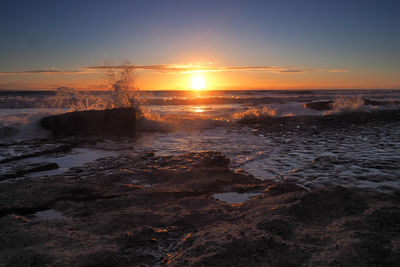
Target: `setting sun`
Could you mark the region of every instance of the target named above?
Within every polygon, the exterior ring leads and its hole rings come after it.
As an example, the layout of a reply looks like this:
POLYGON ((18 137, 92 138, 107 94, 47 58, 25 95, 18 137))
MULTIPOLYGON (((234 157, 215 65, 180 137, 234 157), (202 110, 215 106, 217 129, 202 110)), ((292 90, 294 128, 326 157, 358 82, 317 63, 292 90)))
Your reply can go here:
POLYGON ((197 90, 199 90, 204 89, 205 85, 204 87, 204 78, 200 76, 196 76, 192 78, 192 89, 197 90))

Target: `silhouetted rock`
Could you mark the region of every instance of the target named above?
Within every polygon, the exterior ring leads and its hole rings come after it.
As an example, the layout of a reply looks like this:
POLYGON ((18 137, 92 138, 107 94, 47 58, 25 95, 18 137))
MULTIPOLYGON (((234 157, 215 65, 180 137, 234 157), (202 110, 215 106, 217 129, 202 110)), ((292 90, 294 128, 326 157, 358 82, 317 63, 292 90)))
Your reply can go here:
POLYGON ((41 127, 52 132, 53 136, 64 136, 87 135, 93 136, 114 135, 133 135, 135 132, 136 110, 132 108, 116 108, 114 109, 98 110, 80 111, 67 113, 59 115, 54 115, 43 118, 40 121, 41 127))
POLYGON ((304 107, 307 108, 320 111, 327 110, 331 109, 331 103, 332 105, 333 101, 314 101, 316 102, 311 102, 304 104, 304 107))

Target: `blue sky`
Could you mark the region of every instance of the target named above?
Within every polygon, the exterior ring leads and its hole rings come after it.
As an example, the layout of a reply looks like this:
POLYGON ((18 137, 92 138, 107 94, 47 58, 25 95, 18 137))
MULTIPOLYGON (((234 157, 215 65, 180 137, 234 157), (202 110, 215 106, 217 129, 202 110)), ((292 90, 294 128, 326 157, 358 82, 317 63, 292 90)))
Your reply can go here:
MULTIPOLYGON (((225 66, 304 66, 315 69, 342 69, 357 74, 359 79, 372 73, 383 79, 388 75, 394 86, 400 86, 400 80, 395 78, 400 72, 400 1, 257 1, 253 0, 241 1, 176 1, 170 0, 156 1, 2 1, 2 15, 0 19, 0 72, 8 72, 49 69, 72 70, 87 66, 101 65, 106 57, 117 62, 127 59, 138 65, 150 65, 197 62, 212 62, 225 66)), ((3 75, 0 82, 8 78, 3 75)))

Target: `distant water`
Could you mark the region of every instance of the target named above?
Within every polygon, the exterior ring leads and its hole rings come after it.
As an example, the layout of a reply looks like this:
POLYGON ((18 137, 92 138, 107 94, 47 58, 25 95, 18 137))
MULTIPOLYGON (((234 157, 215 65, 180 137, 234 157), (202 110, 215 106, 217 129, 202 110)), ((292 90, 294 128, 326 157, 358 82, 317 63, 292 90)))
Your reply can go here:
MULTIPOLYGON (((187 152, 209 150, 220 151, 231 158, 231 167, 239 169, 243 169, 261 179, 270 178, 277 180, 294 181, 308 188, 326 185, 338 185, 363 187, 377 189, 381 191, 400 190, 400 122, 395 122, 370 125, 331 132, 321 132, 314 135, 299 135, 294 132, 280 133, 264 131, 250 125, 244 126, 237 123, 244 120, 258 117, 313 116, 322 116, 327 114, 354 111, 368 112, 374 110, 400 108, 400 90, 303 90, 301 91, 166 91, 142 92, 143 106, 147 119, 141 121, 139 128, 142 134, 134 140, 109 140, 103 145, 109 149, 128 143, 134 143, 131 153, 153 150, 158 155, 174 155, 187 152), (334 101, 337 105, 330 110, 314 110, 304 107, 306 103, 317 101, 334 101)), ((110 92, 88 92, 79 96, 69 96, 62 98, 53 92, 8 92, 0 91, 0 142, 5 146, 10 142, 48 137, 48 133, 38 128, 37 121, 44 116, 79 109, 101 108, 102 101, 110 97, 110 92)))

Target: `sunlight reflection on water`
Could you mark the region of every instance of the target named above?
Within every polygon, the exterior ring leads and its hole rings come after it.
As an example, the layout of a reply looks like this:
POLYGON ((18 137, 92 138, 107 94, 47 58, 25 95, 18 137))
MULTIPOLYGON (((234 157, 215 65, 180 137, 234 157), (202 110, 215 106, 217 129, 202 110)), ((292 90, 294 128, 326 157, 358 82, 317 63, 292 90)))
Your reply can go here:
POLYGON ((193 110, 193 112, 198 113, 203 113, 205 111, 204 108, 200 107, 194 107, 193 110))

